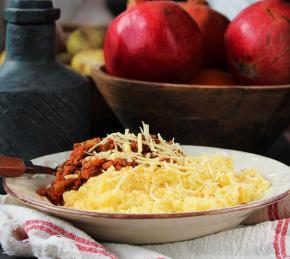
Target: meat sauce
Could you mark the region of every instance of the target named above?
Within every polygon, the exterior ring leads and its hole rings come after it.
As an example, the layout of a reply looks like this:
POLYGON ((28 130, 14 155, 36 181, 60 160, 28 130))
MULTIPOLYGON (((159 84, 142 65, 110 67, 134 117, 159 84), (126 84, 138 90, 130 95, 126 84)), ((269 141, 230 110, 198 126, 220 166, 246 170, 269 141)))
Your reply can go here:
MULTIPOLYGON (((63 196, 63 192, 71 190, 77 190, 91 177, 99 175, 113 165, 116 170, 120 170, 124 167, 129 166, 135 167, 138 163, 134 161, 129 162, 125 159, 118 158, 113 160, 100 159, 95 156, 94 159, 84 159, 88 156, 92 156, 89 152, 94 146, 102 141, 101 138, 93 138, 95 139, 88 140, 82 143, 75 144, 68 160, 61 165, 56 170, 56 174, 55 178, 49 187, 40 188, 36 191, 39 195, 47 197, 54 205, 64 205, 63 196)), ((108 139, 105 143, 97 146, 94 151, 98 153, 115 149, 115 145, 113 139, 108 139)), ((137 141, 130 141, 131 152, 137 152, 137 141)), ((152 152, 151 151, 148 145, 143 145, 143 149, 142 154, 145 155, 152 152)), ((156 136, 152 135, 154 142, 158 143, 159 141, 156 136)))

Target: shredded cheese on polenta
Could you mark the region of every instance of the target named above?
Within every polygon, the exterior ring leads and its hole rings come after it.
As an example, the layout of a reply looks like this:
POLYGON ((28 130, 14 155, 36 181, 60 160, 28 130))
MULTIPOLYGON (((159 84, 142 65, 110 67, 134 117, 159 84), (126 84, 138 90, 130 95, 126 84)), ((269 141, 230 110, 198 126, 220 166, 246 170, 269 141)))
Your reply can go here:
POLYGON ((144 124, 140 134, 135 135, 126 130, 124 134, 118 133, 113 133, 89 150, 90 156, 84 158, 92 160, 97 158, 110 160, 120 158, 130 161, 135 161, 139 164, 134 167, 130 166, 124 167, 119 171, 112 166, 101 174, 90 178, 77 191, 73 190, 65 192, 63 196, 65 206, 78 209, 108 212, 139 213, 167 213, 178 212, 199 211, 224 208, 248 203, 261 198, 269 188, 270 182, 266 180, 254 169, 247 169, 235 173, 232 159, 221 154, 210 155, 190 156, 185 153, 180 146, 173 141, 169 144, 158 133, 157 137, 158 141, 154 140, 149 133, 149 126, 144 124), (109 137, 114 141, 115 149, 96 153, 96 147, 106 142, 109 137), (137 144, 137 152, 132 152, 130 145, 134 140, 137 144), (145 145, 150 148, 150 154, 142 153, 145 145))
POLYGON ((186 156, 186 154, 178 143, 174 143, 174 139, 169 142, 165 141, 159 133, 156 137, 155 141, 150 134, 149 129, 149 125, 143 123, 143 128, 140 128, 140 132, 136 136, 134 133, 130 133, 128 129, 126 129, 124 134, 119 132, 110 134, 100 142, 91 148, 88 153, 90 155, 86 157, 87 160, 100 159, 112 160, 118 158, 125 159, 129 161, 136 161, 136 162, 149 165, 152 161, 152 157, 154 157, 155 161, 162 161, 162 159, 170 159, 176 161, 182 161, 186 156), (94 151, 97 147, 102 145, 108 141, 109 138, 114 141, 115 148, 104 152, 98 152, 98 153, 94 151), (146 145, 150 150, 150 155, 146 156, 143 155, 143 147, 146 145), (137 143, 137 152, 132 152, 130 145, 133 141, 137 143))

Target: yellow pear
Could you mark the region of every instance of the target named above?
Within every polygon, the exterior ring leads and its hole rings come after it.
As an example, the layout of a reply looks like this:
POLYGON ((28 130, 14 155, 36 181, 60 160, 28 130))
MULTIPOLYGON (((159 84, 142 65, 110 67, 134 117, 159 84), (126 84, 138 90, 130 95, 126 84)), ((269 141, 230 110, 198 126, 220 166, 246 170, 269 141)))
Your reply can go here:
POLYGON ((76 54, 73 58, 71 63, 71 67, 77 72, 85 76, 90 76, 91 74, 92 67, 96 66, 100 66, 104 64, 104 54, 102 49, 92 49, 88 50, 84 50, 76 54))
POLYGON ((5 58, 5 51, 3 51, 0 55, 0 64, 1 66, 4 62, 5 58))
POLYGON ((72 32, 69 36, 67 42, 67 49, 69 53, 73 55, 79 52, 80 51, 88 49, 98 49, 103 47, 104 35, 104 30, 92 27, 82 27, 72 32))

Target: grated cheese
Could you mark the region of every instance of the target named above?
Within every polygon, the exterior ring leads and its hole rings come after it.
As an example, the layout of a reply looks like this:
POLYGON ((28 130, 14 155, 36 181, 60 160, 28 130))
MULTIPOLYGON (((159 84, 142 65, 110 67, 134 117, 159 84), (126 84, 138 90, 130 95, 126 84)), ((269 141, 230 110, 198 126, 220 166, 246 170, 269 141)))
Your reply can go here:
POLYGON ((106 159, 109 160, 118 158, 125 159, 129 161, 134 161, 149 165, 152 161, 152 158, 150 158, 150 154, 146 156, 142 155, 144 145, 148 146, 153 156, 157 157, 157 160, 160 161, 165 158, 169 158, 173 161, 179 162, 183 160, 186 156, 185 152, 184 152, 179 144, 174 142, 170 143, 166 142, 158 133, 157 138, 161 143, 156 143, 151 136, 149 129, 149 125, 143 123, 143 127, 137 135, 130 133, 128 129, 125 130, 124 134, 118 133, 113 133, 109 135, 100 142, 93 147, 88 151, 89 156, 84 159, 88 160, 92 160, 98 158, 106 159), (115 145, 115 149, 113 150, 98 153, 94 151, 97 147, 106 143, 109 139, 113 141, 115 145), (131 145, 131 141, 137 143, 137 152, 132 152, 130 145, 131 145))
POLYGON ((79 177, 78 174, 72 174, 68 175, 65 175, 64 178, 65 180, 72 179, 77 179, 79 177))
MULTIPOLYGON (((221 154, 193 156, 188 156, 176 142, 169 143, 164 140, 161 135, 157 134, 158 143, 150 136, 149 126, 143 123, 143 127, 137 135, 126 129, 124 134, 114 133, 109 135, 91 149, 86 160, 100 159, 112 160, 119 158, 137 162, 137 166, 133 167, 127 166, 118 171, 112 166, 100 175, 89 178, 87 182, 77 190, 66 191, 63 195, 65 206, 79 209, 109 212, 140 213, 164 213, 194 211, 198 211, 223 208, 248 203, 261 198, 270 187, 270 182, 266 180, 254 169, 245 169, 240 172, 235 172, 232 159, 221 154), (110 138, 115 144, 115 149, 102 152, 94 151, 98 146, 106 143, 110 138), (131 148, 131 142, 137 143, 137 152, 133 152, 131 148), (145 144, 151 150, 148 154, 142 154, 145 144)), ((68 175, 66 179, 73 178, 75 175, 68 175)))
POLYGON ((107 212, 140 213, 166 213, 179 212, 198 211, 224 208, 238 205, 248 203, 261 198, 270 187, 270 182, 266 180, 254 169, 246 169, 240 172, 236 173, 233 167, 233 161, 228 157, 218 154, 213 155, 189 156, 184 161, 187 165, 177 165, 172 163, 162 162, 152 159, 152 163, 141 164, 135 167, 126 167, 117 172, 112 166, 104 173, 96 177, 92 177, 77 191, 72 190, 64 193, 63 197, 65 202, 65 206, 80 209, 107 212), (184 171, 179 171, 181 167, 184 171))

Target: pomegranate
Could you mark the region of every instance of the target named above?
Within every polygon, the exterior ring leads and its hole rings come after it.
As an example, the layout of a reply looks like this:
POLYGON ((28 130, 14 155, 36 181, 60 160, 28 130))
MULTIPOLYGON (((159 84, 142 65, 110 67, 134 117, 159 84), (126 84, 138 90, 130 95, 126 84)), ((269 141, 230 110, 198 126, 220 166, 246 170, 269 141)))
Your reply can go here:
MULTIPOLYGON (((204 44, 204 52, 203 67, 210 68, 217 68, 222 69, 226 67, 226 57, 224 43, 224 35, 227 28, 230 22, 225 16, 218 12, 210 8, 209 4, 204 0, 189 0, 186 2, 178 2, 179 7, 180 6, 190 14, 195 21, 199 27, 201 31, 204 44)), ((127 8, 131 8, 142 3, 155 0, 129 0, 128 3, 127 8)))
POLYGON ((202 37, 197 25, 187 13, 175 3, 164 1, 153 1, 140 4, 124 12, 113 21, 109 28, 106 36, 104 50, 106 67, 109 74, 120 77, 141 80, 161 82, 190 82, 193 76, 197 73, 201 66, 203 51, 202 37))
POLYGON ((234 74, 240 83, 251 85, 266 85, 285 84, 290 83, 290 0, 265 0, 256 3, 243 10, 232 22, 228 28, 225 37, 225 42, 228 60, 231 69, 234 74))
POLYGON ((201 31, 203 39, 204 45, 204 62, 203 66, 207 68, 222 68, 226 67, 226 57, 224 43, 224 35, 228 26, 230 22, 225 16, 218 12, 212 9, 208 5, 206 1, 202 0, 188 0, 188 2, 183 3, 181 2, 180 4, 192 17, 198 25, 201 31))

